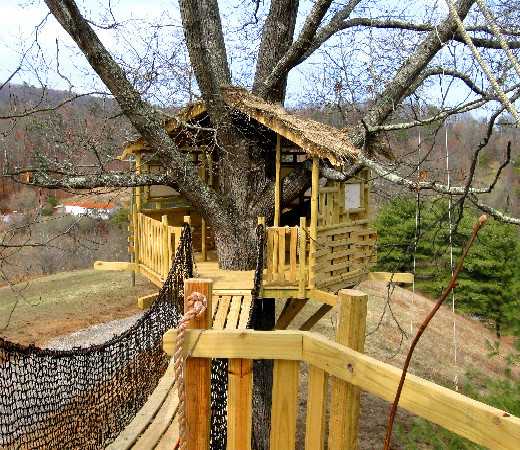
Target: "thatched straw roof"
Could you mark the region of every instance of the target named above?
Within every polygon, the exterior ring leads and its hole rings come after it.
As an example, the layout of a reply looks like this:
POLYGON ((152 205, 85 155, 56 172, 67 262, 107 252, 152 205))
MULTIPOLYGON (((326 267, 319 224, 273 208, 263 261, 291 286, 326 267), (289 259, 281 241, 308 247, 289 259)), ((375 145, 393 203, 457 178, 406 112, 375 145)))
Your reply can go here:
MULTIPOLYGON (((346 134, 342 131, 313 120, 290 113, 280 105, 268 103, 244 89, 230 87, 222 89, 224 100, 229 106, 255 120, 294 143, 310 155, 328 159, 332 164, 341 165, 356 160, 359 152, 353 145, 346 134)), ((206 109, 202 101, 197 101, 187 106, 179 115, 179 119, 185 122, 193 119, 205 113, 206 109)), ((124 155, 137 150, 140 145, 143 149, 143 139, 126 143, 124 155)), ((170 132, 182 127, 181 123, 175 119, 167 120, 165 127, 170 132)))

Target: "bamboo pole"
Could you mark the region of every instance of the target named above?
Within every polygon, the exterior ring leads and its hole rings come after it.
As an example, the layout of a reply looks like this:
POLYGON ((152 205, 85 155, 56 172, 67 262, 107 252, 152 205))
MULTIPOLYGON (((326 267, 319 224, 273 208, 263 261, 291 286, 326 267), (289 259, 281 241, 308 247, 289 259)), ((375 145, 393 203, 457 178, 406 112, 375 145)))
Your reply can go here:
MULTIPOLYGON (((211 370, 211 359, 205 358, 196 358, 188 357, 185 361, 186 415, 186 435, 187 448, 191 450, 209 450, 210 434, 210 420, 211 410, 210 406, 211 370)), ((191 319, 188 329, 206 329, 211 327, 212 323, 211 313, 212 309, 212 281, 208 279, 198 279, 192 278, 184 281, 184 311, 188 310, 188 299, 192 293, 197 292, 205 296, 207 303, 206 311, 198 318, 191 319)))
POLYGON ((319 189, 319 157, 313 157, 311 194, 311 213, 310 234, 309 257, 309 287, 314 289, 314 266, 316 261, 314 253, 316 252, 317 226, 318 220, 318 211, 319 189))
POLYGON ((274 222, 274 226, 277 227, 280 225, 280 218, 281 196, 281 138, 280 134, 277 134, 276 156, 275 175, 275 199, 274 222))
MULTIPOLYGON (((332 450, 337 449, 357 449, 358 443, 358 434, 361 388, 333 376, 332 381, 328 448, 332 450)), ((366 322, 368 295, 360 291, 354 290, 340 290, 338 296, 338 313, 335 341, 349 347, 358 352, 363 353, 365 340, 366 322)))

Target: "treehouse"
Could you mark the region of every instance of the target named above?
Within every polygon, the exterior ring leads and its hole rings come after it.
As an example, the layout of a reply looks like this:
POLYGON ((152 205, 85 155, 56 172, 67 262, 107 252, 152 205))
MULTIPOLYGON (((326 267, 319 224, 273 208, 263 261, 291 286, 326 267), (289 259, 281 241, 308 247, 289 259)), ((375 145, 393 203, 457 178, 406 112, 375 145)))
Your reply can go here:
MULTIPOLYGON (((338 289, 351 287, 368 278, 389 279, 390 275, 369 273, 368 269, 376 263, 376 230, 370 226, 370 175, 367 167, 346 181, 335 181, 322 175, 323 166, 340 176, 356 159, 358 153, 344 133, 321 123, 288 112, 280 106, 267 103, 242 89, 226 88, 222 93, 238 129, 250 139, 256 140, 259 147, 273 152, 274 167, 270 169, 275 188, 272 222, 259 219, 265 226, 266 253, 259 297, 287 299, 288 316, 277 326, 285 327, 310 298, 323 303, 323 307, 304 328, 309 328, 337 303, 338 289), (304 163, 312 173, 310 187, 287 205, 281 202, 282 179, 304 163)), ((136 189, 129 249, 134 255, 134 265, 123 263, 126 268, 143 274, 160 287, 167 276, 180 234, 182 222, 188 217, 193 231, 193 243, 200 276, 214 279, 216 293, 239 294, 246 299, 253 286, 253 272, 231 272, 218 270, 213 233, 202 218, 179 192, 168 186, 153 185, 136 189)), ((219 175, 219 163, 209 117, 203 101, 188 105, 175 119, 166 120, 164 127, 171 138, 197 169, 201 178, 218 192, 225 190, 225 181, 219 175)), ((126 143, 121 159, 132 158, 136 172, 143 174, 162 173, 164 169, 144 138, 126 143)), ((410 276, 394 274, 393 281, 411 282, 410 276)), ((99 269, 119 268, 107 263, 96 263, 99 269)), ((140 299, 141 306, 146 307, 147 299, 140 299)))

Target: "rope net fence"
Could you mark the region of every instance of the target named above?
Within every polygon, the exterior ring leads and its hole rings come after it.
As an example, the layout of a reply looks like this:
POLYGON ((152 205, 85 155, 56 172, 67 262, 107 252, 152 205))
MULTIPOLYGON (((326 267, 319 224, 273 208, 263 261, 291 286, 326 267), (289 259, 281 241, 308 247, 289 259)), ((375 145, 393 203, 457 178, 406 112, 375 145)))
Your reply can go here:
POLYGON ((123 333, 100 345, 63 351, 39 348, 33 345, 25 346, 0 338, 0 448, 35 449, 94 449, 103 448, 115 439, 134 417, 157 385, 168 365, 169 357, 162 351, 162 336, 168 329, 177 328, 183 312, 183 280, 193 276, 193 261, 190 226, 185 224, 173 265, 162 288, 150 309, 145 312, 136 323, 123 333))

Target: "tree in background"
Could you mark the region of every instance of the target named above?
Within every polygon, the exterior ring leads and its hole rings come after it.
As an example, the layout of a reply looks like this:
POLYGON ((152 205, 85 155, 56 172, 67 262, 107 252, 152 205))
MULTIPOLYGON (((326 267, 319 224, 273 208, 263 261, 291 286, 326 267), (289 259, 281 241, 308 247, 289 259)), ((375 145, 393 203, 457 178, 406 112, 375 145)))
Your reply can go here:
MULTIPOLYGON (((378 228, 378 265, 375 270, 403 271, 414 272, 414 255, 416 263, 416 288, 429 295, 439 296, 445 289, 451 277, 450 250, 453 249, 454 264, 456 264, 477 219, 475 212, 468 211, 457 223, 453 222, 452 242, 450 246, 450 227, 447 211, 447 201, 439 200, 432 203, 422 200, 418 203, 411 195, 402 195, 380 206, 374 225, 378 228), (416 222, 417 212, 420 220, 416 222)), ((491 219, 479 233, 479 238, 470 249, 458 279, 459 283, 455 290, 457 307, 468 314, 494 321, 496 334, 500 336, 501 324, 506 323, 510 325, 520 319, 519 312, 520 305, 518 284, 520 279, 520 240, 517 228, 491 219)), ((456 217, 457 210, 452 215, 456 217)))
POLYGON ((479 235, 479 240, 470 250, 456 290, 457 302, 463 310, 470 314, 489 319, 494 322, 496 335, 500 337, 502 324, 520 320, 520 302, 519 293, 520 271, 520 241, 516 227, 490 220, 479 235))

